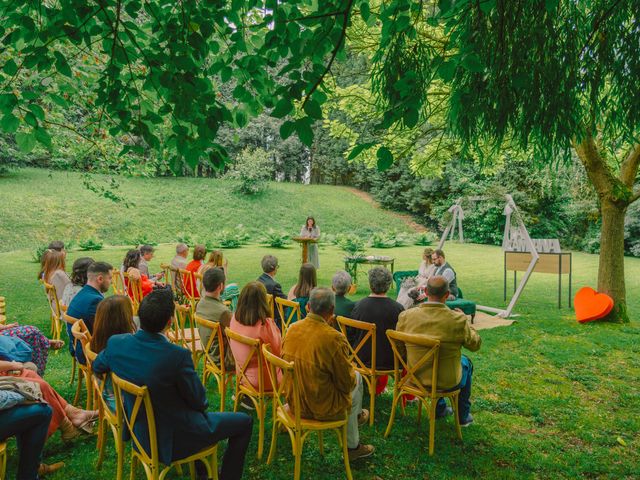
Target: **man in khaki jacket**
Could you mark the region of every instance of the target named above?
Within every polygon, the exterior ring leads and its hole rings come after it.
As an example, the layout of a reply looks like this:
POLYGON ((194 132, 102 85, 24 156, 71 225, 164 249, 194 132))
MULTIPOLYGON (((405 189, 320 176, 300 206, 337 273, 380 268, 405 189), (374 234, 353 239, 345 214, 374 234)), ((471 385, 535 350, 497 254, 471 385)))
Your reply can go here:
MULTIPOLYGON (((441 341, 438 370, 438 389, 445 390, 460 389, 459 404, 459 417, 462 426, 468 426, 474 421, 470 413, 470 400, 473 366, 468 357, 461 354, 461 346, 473 352, 480 349, 481 339, 477 332, 470 326, 466 315, 458 310, 451 310, 444 304, 449 295, 449 284, 443 276, 433 276, 428 280, 426 289, 428 301, 416 307, 405 311, 400 314, 396 330, 407 333, 425 335, 441 341)), ((417 378, 426 386, 431 386, 431 380, 433 364, 428 360, 416 373, 417 378)), ((426 350, 413 348, 408 351, 407 361, 409 366, 417 362, 424 354, 426 350)), ((436 417, 443 417, 452 413, 452 409, 446 406, 444 399, 439 400, 436 410, 436 417)))
MULTIPOLYGON (((359 443, 359 426, 367 422, 369 418, 369 412, 362 408, 363 389, 361 376, 354 369, 349 359, 349 348, 346 338, 327 323, 333 317, 335 305, 335 294, 328 288, 318 287, 311 291, 307 306, 309 311, 305 319, 294 323, 289 328, 282 344, 282 358, 295 363, 295 370, 300 382, 301 417, 319 420, 331 420, 344 419, 348 413, 347 440, 350 461, 373 454, 374 446, 359 443)), ((292 399, 291 384, 285 394, 289 405, 293 405, 292 399)))

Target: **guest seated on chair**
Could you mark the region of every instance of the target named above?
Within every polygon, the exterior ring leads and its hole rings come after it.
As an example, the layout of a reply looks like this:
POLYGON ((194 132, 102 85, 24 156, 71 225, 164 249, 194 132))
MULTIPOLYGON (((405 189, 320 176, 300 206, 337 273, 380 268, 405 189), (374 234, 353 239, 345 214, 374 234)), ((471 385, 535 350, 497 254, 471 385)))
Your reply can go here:
POLYGON ((161 280, 165 273, 162 272, 152 275, 149 272, 148 262, 152 260, 154 256, 155 250, 153 246, 148 244, 146 244, 139 247, 141 258, 139 263, 138 268, 142 274, 146 275, 149 279, 154 280, 161 280))
MULTIPOLYGON (((117 335, 110 338, 105 349, 99 354, 93 364, 94 372, 100 374, 112 372, 125 380, 148 388, 155 416, 159 461, 166 465, 194 454, 205 448, 225 439, 229 440, 223 459, 220 475, 221 480, 241 479, 246 451, 251 438, 252 428, 252 418, 244 413, 217 413, 207 412, 208 404, 205 390, 194 367, 190 351, 169 342, 163 333, 170 328, 174 318, 174 298, 170 289, 157 289, 144 298, 138 311, 142 329, 134 334, 117 335)), ((143 420, 136 423, 133 427, 144 448, 149 449, 148 428, 143 420)), ((201 462, 196 462, 196 468, 199 479, 207 479, 206 470, 201 462)), ((123 404, 129 415, 133 406, 131 399, 125 396, 123 404)))
POLYGON ((38 279, 41 280, 45 277, 43 277, 44 268, 46 260, 47 255, 52 251, 56 251, 61 253, 65 259, 67 253, 65 249, 63 241, 52 241, 42 255, 40 260, 41 266, 38 276, 38 279))
POLYGON ((432 260, 435 267, 434 275, 441 276, 447 280, 449 284, 449 297, 445 300, 455 300, 459 295, 457 283, 456 273, 446 260, 444 251, 440 249, 435 249, 432 255, 432 260))
MULTIPOLYGON (((98 354, 105 349, 109 338, 115 335, 136 333, 137 329, 133 319, 133 311, 131 302, 127 296, 123 295, 113 295, 100 302, 97 308, 94 322, 93 333, 90 344, 91 351, 98 354)), ((116 408, 115 399, 110 377, 108 376, 105 383, 105 387, 103 394, 105 400, 112 411, 115 412, 116 408)))
POLYGON ((95 261, 89 257, 82 257, 75 260, 72 267, 71 283, 66 286, 60 301, 61 304, 68 307, 75 296, 87 282, 87 273, 88 267, 95 261))
MULTIPOLYGON (((354 307, 351 318, 376 325, 376 370, 390 370, 394 369, 393 351, 385 333, 387 329, 395 330, 398 320, 398 316, 404 309, 402 305, 387 296, 388 291, 393 279, 390 271, 383 267, 374 267, 368 273, 371 294, 358 302, 354 307)), ((358 353, 360 358, 367 366, 371 366, 371 344, 369 340, 358 353)), ((362 332, 358 330, 351 344, 357 346, 361 339, 362 332)))
POLYGON ((403 305, 405 309, 413 307, 415 299, 420 296, 420 292, 415 292, 425 286, 427 281, 434 273, 436 268, 432 261, 432 255, 434 250, 430 248, 425 248, 423 252, 422 261, 419 267, 417 276, 405 278, 403 281, 397 296, 397 301, 403 305))
POLYGON ((0 361, 0 390, 8 389, 19 392, 29 401, 43 401, 50 405, 53 411, 47 430, 47 438, 51 436, 55 431, 60 430, 63 441, 68 441, 79 436, 82 432, 93 433, 91 424, 98 418, 98 411, 81 410, 68 403, 44 380, 35 372, 35 365, 28 363, 0 361), (21 391, 21 383, 30 382, 37 384, 39 392, 33 388, 29 388, 25 391, 21 391))
MULTIPOLYGON (((347 444, 349 451, 349 460, 370 456, 374 451, 374 446, 361 444, 359 440, 359 426, 368 422, 369 412, 362 408, 362 379, 349 360, 349 348, 344 337, 327 323, 334 315, 335 295, 329 288, 319 287, 311 291, 309 299, 309 312, 306 318, 291 325, 283 341, 282 350, 282 358, 287 361, 293 361, 300 384, 301 417, 323 421, 342 419, 348 414, 347 437, 347 444)), ((285 388, 285 395, 291 407, 293 398, 292 385, 285 388)))
MULTIPOLYGON (((474 421, 470 413, 470 400, 473 366, 468 357, 461 354, 461 346, 473 352, 479 350, 481 343, 481 338, 467 320, 467 316, 462 312, 449 309, 445 304, 449 294, 449 284, 444 276, 433 276, 428 280, 427 287, 428 301, 415 308, 410 309, 400 314, 397 331, 413 334, 426 335, 441 342, 438 364, 438 390, 451 390, 460 389, 459 402, 459 417, 461 426, 468 426, 474 421)), ((417 378, 427 387, 431 386, 433 362, 429 361, 416 371, 417 378)), ((409 367, 419 360, 426 352, 416 348, 407 352, 407 360, 409 367)), ((436 417, 442 417, 452 413, 452 409, 446 407, 445 399, 439 399, 436 409, 436 417)))
MULTIPOLYGON (((232 309, 234 309, 237 298, 240 292, 236 283, 226 283, 226 279, 228 279, 228 261, 225 259, 221 250, 215 250, 210 253, 208 261, 202 265, 198 272, 199 273, 204 276, 205 272, 210 269, 218 267, 223 270, 225 278, 225 290, 220 295, 220 299, 223 301, 232 300, 232 309)), ((204 288, 198 280, 198 290, 201 296, 202 296, 204 288)))
MULTIPOLYGON (((275 277, 279 267, 277 258, 272 255, 266 255, 262 258, 261 265, 263 273, 257 280, 265 285, 267 294, 273 295, 275 302, 275 297, 286 298, 288 297, 283 293, 280 283, 276 281, 275 277)), ((274 304, 274 313, 276 324, 280 325, 281 321, 279 313, 274 304)))
MULTIPOLYGON (((336 304, 335 309, 335 315, 351 318, 352 311, 356 303, 347 298, 346 295, 352 287, 352 279, 349 273, 345 271, 339 271, 332 277, 332 289, 336 295, 335 300, 336 304)), ((339 329, 337 322, 334 326, 339 329)))
MULTIPOLYGON (((204 259, 206 255, 206 247, 203 245, 195 245, 193 253, 193 260, 186 265, 185 269, 193 274, 198 272, 204 263, 204 259)), ((196 298, 200 297, 195 280, 196 280, 194 275, 193 282, 184 275, 182 279, 184 292, 187 296, 196 298)))
MULTIPOLYGON (((232 313, 222 301, 220 297, 225 288, 225 276, 224 271, 220 268, 217 267, 206 270, 203 276, 204 293, 196 307, 196 315, 210 321, 219 323, 223 332, 225 359, 224 358, 226 370, 233 371, 235 367, 233 356, 228 345, 228 342, 224 333, 224 329, 230 326, 232 313)), ((201 343, 203 347, 207 345, 213 330, 198 324, 201 343)), ((217 340, 214 340, 211 346, 210 354, 217 365, 220 365, 220 348, 217 340)))
MULTIPOLYGON (((280 356, 281 346, 281 333, 274 321, 270 316, 270 309, 267 302, 266 289, 262 283, 255 281, 247 284, 241 291, 236 312, 231 320, 230 330, 253 339, 259 339, 264 344, 269 344, 274 355, 280 356)), ((230 340, 230 344, 237 367, 244 365, 250 352, 249 346, 230 340)), ((259 370, 258 359, 254 356, 246 371, 246 375, 253 386, 258 389, 259 370)), ((265 391, 273 390, 269 376, 266 371, 262 371, 265 391)))
POLYGON ((296 302, 300 305, 301 317, 303 319, 306 315, 306 307, 308 300, 310 291, 317 286, 317 277, 316 268, 310 263, 305 263, 300 266, 298 282, 293 286, 292 286, 288 293, 288 299, 296 302))
MULTIPOLYGON (((164 286, 164 284, 151 279, 148 276, 141 272, 139 268, 142 258, 141 251, 134 249, 127 252, 123 262, 123 269, 131 279, 139 280, 143 298, 144 297, 149 294, 153 289, 155 285, 164 286)), ((125 278, 125 285, 127 288, 127 292, 131 299, 135 298, 133 288, 127 278, 125 278)))
MULTIPOLYGON (((105 262, 95 262, 89 266, 87 273, 87 283, 76 295, 71 302, 67 311, 68 316, 78 319, 83 320, 89 332, 93 333, 93 327, 96 310, 98 305, 104 298, 103 294, 109 290, 112 279, 112 266, 105 262)), ((77 359, 80 363, 85 364, 84 354, 79 345, 76 350, 71 352, 77 359)), ((67 324, 67 331, 70 339, 74 337, 71 332, 71 325, 67 324)), ((70 342, 70 350, 72 350, 73 342, 70 342)))
MULTIPOLYGON (((189 248, 185 243, 180 243, 176 245, 176 254, 171 262, 171 266, 176 269, 185 269, 188 263, 187 259, 189 250, 189 248)), ((180 276, 178 275, 172 274, 172 286, 175 291, 181 291, 181 285, 176 282, 180 282, 180 276)))
MULTIPOLYGON (((62 299, 65 288, 71 281, 65 270, 65 254, 56 250, 52 250, 47 252, 44 264, 42 278, 47 283, 54 286, 58 300, 62 299)), ((56 308, 53 304, 52 308, 56 308)))
POLYGON ((0 360, 27 362, 32 362, 36 365, 38 375, 43 376, 45 371, 49 350, 59 350, 64 346, 64 342, 60 340, 49 340, 36 326, 12 324, 0 325, 0 360))

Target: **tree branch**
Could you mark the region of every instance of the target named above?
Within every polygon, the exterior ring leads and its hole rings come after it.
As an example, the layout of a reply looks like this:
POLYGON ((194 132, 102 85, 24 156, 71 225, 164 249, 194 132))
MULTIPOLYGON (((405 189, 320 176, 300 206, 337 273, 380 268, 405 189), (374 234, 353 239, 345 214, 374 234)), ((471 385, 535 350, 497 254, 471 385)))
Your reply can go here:
POLYGON ((631 198, 629 202, 629 204, 630 204, 640 199, 640 190, 639 190, 634 193, 634 194, 631 198))
POLYGON ((620 178, 623 183, 629 187, 633 187, 640 165, 640 143, 633 146, 621 165, 620 172, 620 178))
POLYGON ((598 194, 601 199, 607 198, 611 199, 613 187, 617 180, 605 164, 598 150, 594 137, 588 132, 579 144, 574 140, 572 141, 574 148, 584 167, 589 178, 593 184, 598 194))

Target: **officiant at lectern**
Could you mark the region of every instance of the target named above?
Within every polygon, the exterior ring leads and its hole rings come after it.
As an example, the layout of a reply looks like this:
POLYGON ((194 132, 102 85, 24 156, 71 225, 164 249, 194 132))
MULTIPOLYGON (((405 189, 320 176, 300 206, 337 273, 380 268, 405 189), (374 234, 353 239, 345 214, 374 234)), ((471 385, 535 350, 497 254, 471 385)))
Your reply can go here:
MULTIPOLYGON (((320 230, 316 223, 314 218, 310 216, 311 217, 307 217, 305 225, 302 228, 300 232, 300 238, 310 238, 318 240, 320 236, 320 230)), ((314 265, 317 270, 319 267, 318 243, 308 243, 308 262, 314 265)))

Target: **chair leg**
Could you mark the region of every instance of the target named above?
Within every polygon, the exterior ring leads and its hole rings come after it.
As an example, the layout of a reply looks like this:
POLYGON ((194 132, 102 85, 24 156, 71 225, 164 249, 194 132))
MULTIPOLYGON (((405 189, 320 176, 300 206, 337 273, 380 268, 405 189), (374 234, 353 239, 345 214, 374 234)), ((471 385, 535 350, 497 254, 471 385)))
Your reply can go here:
POLYGON ((459 397, 460 396, 456 395, 451 398, 451 401, 454 414, 454 418, 457 434, 459 439, 462 440, 462 433, 460 424, 459 413, 459 397))
POLYGON ((384 437, 387 438, 390 433, 395 417, 395 413, 398 401, 401 397, 400 392, 394 389, 391 412, 387 428, 385 431, 384 437))
POLYGON ((435 414, 437 401, 435 399, 431 399, 429 407, 429 455, 432 456, 434 452, 435 434, 435 414))
POLYGON ((105 441, 105 422, 104 418, 99 418, 98 425, 98 431, 97 448, 99 453, 98 460, 96 465, 96 469, 99 470, 101 467, 104 459, 105 441))
POLYGON ((82 388, 83 380, 84 376, 80 370, 78 370, 78 382, 76 391, 75 396, 73 402, 73 406, 77 406, 79 401, 82 388))
POLYGON ((135 480, 136 472, 136 464, 137 460, 134 454, 132 453, 131 457, 130 472, 130 480, 135 480))
POLYGON ((257 415, 259 423, 259 434, 258 445, 257 458, 261 459, 263 454, 264 434, 265 424, 266 410, 266 406, 263 398, 259 398, 258 402, 257 415))
POLYGON ((115 445, 117 457, 117 461, 116 480, 122 480, 123 476, 124 462, 124 458, 125 454, 124 449, 124 443, 122 439, 122 432, 118 430, 117 434, 117 438, 115 440, 115 445))
POLYGON ((94 395, 93 393, 92 382, 88 372, 87 371, 85 378, 85 383, 87 392, 86 406, 86 410, 90 410, 89 411, 93 410, 93 399, 94 395))
POLYGON ((300 480, 301 476, 301 465, 302 441, 302 437, 300 432, 295 432, 295 444, 296 446, 294 450, 294 480, 300 480))
POLYGON ((196 480, 196 475, 195 466, 194 462, 190 462, 189 465, 190 479, 192 480, 196 480))
POLYGON ((377 382, 377 378, 375 375, 370 378, 369 386, 370 402, 370 410, 369 425, 372 427, 374 423, 375 401, 377 382))
POLYGON ((319 449, 321 456, 324 456, 323 434, 322 430, 318 430, 319 449))
POLYGON ((72 385, 73 385, 75 378, 76 368, 76 361, 75 357, 72 357, 72 369, 71 376, 69 384, 72 385))
POLYGON ((275 417, 275 412, 274 415, 272 429, 272 436, 270 449, 267 461, 267 465, 271 463, 274 457, 276 451, 278 432, 278 423, 275 417))
POLYGON ((220 400, 220 412, 224 412, 225 411, 226 389, 226 380, 225 375, 223 375, 219 382, 220 400))
POLYGON ((342 441, 341 439, 345 468, 347 480, 352 480, 352 476, 349 459, 348 453, 347 436, 347 425, 345 424, 342 429, 342 441))
POLYGON ((218 471, 218 469, 217 448, 216 450, 212 455, 211 462, 212 474, 211 478, 213 478, 213 480, 218 480, 219 476, 218 471))

